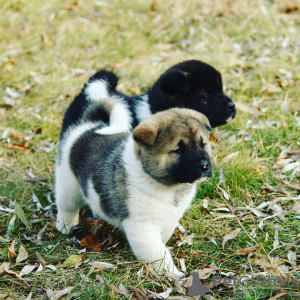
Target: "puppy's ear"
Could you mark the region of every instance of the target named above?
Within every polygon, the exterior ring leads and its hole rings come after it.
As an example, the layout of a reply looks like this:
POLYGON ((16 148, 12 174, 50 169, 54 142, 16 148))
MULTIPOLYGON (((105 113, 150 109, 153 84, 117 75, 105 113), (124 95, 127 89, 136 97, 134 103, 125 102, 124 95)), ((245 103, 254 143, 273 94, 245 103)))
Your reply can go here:
POLYGON ((202 123, 206 130, 211 131, 212 131, 212 129, 209 121, 207 117, 203 114, 199 112, 195 112, 194 117, 196 118, 202 123))
POLYGON ((152 122, 143 122, 134 129, 132 134, 135 141, 140 144, 150 147, 154 145, 156 139, 161 132, 163 130, 156 123, 152 122))
POLYGON ((166 93, 171 95, 178 94, 185 94, 189 92, 190 88, 190 86, 188 78, 182 72, 178 71, 172 71, 162 75, 161 80, 160 87, 162 91, 166 93))

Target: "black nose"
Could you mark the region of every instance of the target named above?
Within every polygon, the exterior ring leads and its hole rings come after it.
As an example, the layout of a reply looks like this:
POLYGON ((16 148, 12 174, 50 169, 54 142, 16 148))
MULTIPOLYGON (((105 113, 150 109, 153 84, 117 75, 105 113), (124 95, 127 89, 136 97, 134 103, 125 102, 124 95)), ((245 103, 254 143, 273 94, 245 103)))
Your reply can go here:
POLYGON ((209 162, 207 160, 203 160, 198 163, 198 168, 205 171, 206 170, 207 170, 209 166, 209 162))
POLYGON ((236 107, 235 106, 234 102, 230 101, 227 105, 227 109, 232 110, 236 107))

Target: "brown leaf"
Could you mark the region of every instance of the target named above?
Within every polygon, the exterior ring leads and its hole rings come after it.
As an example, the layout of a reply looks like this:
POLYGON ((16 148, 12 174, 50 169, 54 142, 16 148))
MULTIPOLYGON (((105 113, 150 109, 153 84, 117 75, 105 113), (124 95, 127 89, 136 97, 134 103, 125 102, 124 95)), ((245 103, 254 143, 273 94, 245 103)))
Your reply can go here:
POLYGON ((258 243, 257 245, 250 247, 237 250, 235 253, 239 255, 247 255, 255 251, 256 249, 257 251, 260 247, 260 246, 258 243))
POLYGON ((15 272, 12 271, 7 269, 8 268, 6 268, 2 266, 0 266, 0 270, 2 270, 7 274, 12 277, 20 279, 22 279, 20 275, 15 272))
POLYGON ((127 296, 128 296, 128 292, 127 294, 126 292, 121 290, 117 287, 113 285, 109 285, 110 288, 115 292, 122 295, 127 296))
POLYGON ((242 111, 256 116, 265 116, 265 113, 262 112, 255 108, 249 106, 243 103, 237 102, 235 103, 237 108, 242 111))
POLYGON ((135 295, 138 299, 139 300, 149 300, 149 298, 139 289, 134 287, 130 287, 135 295))
POLYGON ((268 185, 270 184, 264 184, 266 185, 262 186, 262 188, 267 190, 279 193, 282 193, 288 196, 291 196, 291 194, 287 191, 280 187, 274 186, 268 185))
POLYGON ((6 144, 6 146, 8 149, 22 151, 28 151, 30 148, 28 146, 20 145, 22 144, 18 144, 12 143, 14 144, 6 144))
POLYGON ((27 259, 28 255, 28 254, 24 246, 22 244, 19 250, 19 253, 16 259, 16 263, 19 263, 27 259))
POLYGON ((287 186, 291 189, 295 190, 300 191, 300 186, 294 185, 290 183, 289 182, 284 180, 285 179, 277 178, 277 180, 278 180, 282 183, 287 186))
POLYGON ((2 300, 9 296, 9 294, 5 293, 1 294, 0 295, 0 300, 2 300))
POLYGON ((252 266, 264 267, 265 268, 269 269, 273 268, 272 263, 271 265, 268 261, 260 259, 251 259, 250 262, 252 266))
POLYGON ((80 241, 81 246, 85 247, 86 248, 90 249, 94 251, 98 251, 98 252, 102 251, 102 246, 101 242, 98 238, 91 234, 87 236, 80 241))
POLYGON ((223 237, 222 244, 223 250, 225 245, 225 244, 228 240, 233 239, 238 235, 241 230, 241 228, 238 228, 236 229, 229 234, 223 237))
POLYGON ((13 240, 9 248, 8 257, 10 260, 16 256, 15 249, 15 240, 13 240))
POLYGON ((35 252, 35 254, 40 265, 41 263, 42 266, 46 266, 47 264, 47 263, 43 257, 42 256, 42 255, 37 252, 35 252))

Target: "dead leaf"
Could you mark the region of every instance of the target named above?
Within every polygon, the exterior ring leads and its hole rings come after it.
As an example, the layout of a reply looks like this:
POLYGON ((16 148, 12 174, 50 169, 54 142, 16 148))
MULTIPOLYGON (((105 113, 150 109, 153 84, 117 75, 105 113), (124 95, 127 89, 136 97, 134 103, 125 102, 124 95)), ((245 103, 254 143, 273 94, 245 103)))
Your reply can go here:
POLYGON ((82 261, 84 258, 84 254, 79 254, 81 255, 71 255, 63 262, 62 266, 68 267, 71 266, 75 265, 82 261))
POLYGON ((44 267, 52 270, 54 271, 57 270, 57 269, 58 268, 53 265, 47 265, 44 267))
POLYGON ((137 298, 139 300, 149 300, 149 298, 139 289, 134 287, 130 287, 137 298))
POLYGON ((273 247, 274 249, 278 247, 280 242, 279 241, 279 237, 278 228, 275 232, 274 240, 273 247))
POLYGON ((7 274, 12 277, 20 279, 22 279, 20 275, 13 271, 9 270, 6 268, 2 266, 0 266, 0 271, 2 270, 7 274))
POLYGON ((37 240, 41 240, 42 239, 42 235, 44 232, 48 224, 47 224, 38 232, 37 236, 37 240))
POLYGON ((242 111, 246 113, 247 113, 257 116, 265 116, 265 113, 262 112, 255 108, 249 106, 245 104, 240 102, 237 102, 235 103, 237 108, 242 111))
POLYGON ((16 213, 19 218, 22 222, 27 228, 28 229, 30 230, 29 224, 25 214, 21 206, 16 202, 15 201, 14 208, 16 213))
POLYGON ((283 168, 290 163, 294 161, 290 158, 286 158, 284 159, 279 160, 271 167, 274 169, 281 169, 283 168))
POLYGON ((294 185, 290 183, 289 182, 284 180, 285 179, 277 178, 276 176, 277 180, 278 180, 282 183, 287 186, 291 189, 295 190, 300 191, 300 186, 294 185))
POLYGON ((8 271, 10 264, 9 262, 5 262, 1 264, 3 265, 0 266, 0 275, 5 272, 4 269, 7 269, 8 271))
POLYGON ((247 255, 259 249, 260 247, 260 246, 258 243, 257 245, 250 247, 237 250, 235 253, 239 255, 247 255))
POLYGON ((274 186, 268 185, 270 184, 264 184, 266 185, 262 186, 262 188, 267 190, 279 193, 282 193, 288 196, 291 196, 291 194, 287 191, 280 187, 274 186))
POLYGON ((13 144, 7 144, 5 145, 8 149, 22 151, 28 151, 30 148, 27 146, 26 146, 19 144, 11 143, 13 144))
POLYGON ((27 259, 28 255, 28 254, 24 246, 22 244, 19 250, 19 253, 16 259, 16 263, 19 263, 27 259))
POLYGON ((117 267, 113 265, 112 264, 103 262, 94 262, 89 264, 95 267, 95 270, 101 269, 99 270, 109 269, 113 269, 117 267))
POLYGON ((238 235, 241 230, 241 228, 238 228, 236 229, 229 234, 223 237, 222 244, 223 250, 225 245, 225 244, 228 240, 233 239, 238 235))
POLYGON ((228 162, 229 161, 233 158, 238 156, 239 152, 239 151, 235 152, 234 152, 226 156, 223 160, 223 162, 228 162))
POLYGON ((80 241, 81 246, 85 247, 86 248, 90 249, 94 251, 102 251, 102 246, 101 242, 98 238, 91 234, 87 236, 80 241))
POLYGON ((204 240, 207 241, 214 243, 217 247, 218 246, 214 238, 212 237, 204 237, 204 240))
POLYGON ((73 288, 73 286, 69 286, 71 287, 68 287, 62 290, 55 291, 55 292, 50 289, 47 289, 47 295, 49 299, 50 300, 56 300, 67 294, 69 294, 73 288))
POLYGON ((5 293, 1 294, 0 295, 0 300, 2 300, 9 296, 9 294, 5 293))
POLYGON ((178 241, 177 246, 179 247, 186 244, 191 245, 193 245, 193 242, 195 234, 190 234, 192 235, 184 236, 181 238, 181 241, 178 241))
POLYGON ((22 277, 23 276, 31 273, 37 266, 35 265, 27 265, 23 267, 19 275, 22 277))
POLYGON ((96 279, 101 283, 105 283, 104 279, 99 275, 96 275, 96 279))
POLYGON ((120 283, 120 288, 121 286, 122 290, 119 288, 113 285, 109 285, 110 288, 117 293, 123 295, 127 297, 128 295, 129 297, 129 293, 127 289, 121 284, 120 283))
POLYGON ((35 252, 35 254, 40 265, 41 263, 42 266, 46 266, 47 264, 47 263, 43 257, 42 256, 42 255, 37 252, 35 252))
POLYGON ((260 259, 250 259, 250 262, 252 266, 263 267, 268 269, 272 269, 273 268, 272 263, 271 265, 268 261, 260 259))
POLYGON ((15 240, 13 240, 9 248, 8 256, 9 260, 10 260, 16 256, 15 249, 15 240))
POLYGON ((289 251, 288 255, 287 256, 289 260, 292 264, 296 264, 297 258, 296 253, 292 251, 289 251))

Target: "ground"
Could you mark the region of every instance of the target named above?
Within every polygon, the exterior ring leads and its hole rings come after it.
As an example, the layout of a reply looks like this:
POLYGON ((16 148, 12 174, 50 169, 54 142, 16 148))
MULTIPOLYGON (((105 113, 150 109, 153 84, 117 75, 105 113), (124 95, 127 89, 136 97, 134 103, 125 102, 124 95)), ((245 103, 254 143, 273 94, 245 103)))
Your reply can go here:
POLYGON ((229 0, 101 1, 16 0, 12 1, 1 0, 0 55, 0 120, 0 299, 57 299, 61 296, 67 299, 146 299, 167 291, 170 299, 185 299, 192 272, 198 270, 199 276, 211 292, 203 298, 210 299, 293 299, 299 298, 300 270, 299 242, 300 138, 299 66, 300 52, 300 1, 229 0), (68 236, 61 234, 55 230, 54 179, 54 166, 63 114, 72 100, 92 73, 103 67, 114 69, 120 76, 119 91, 130 94, 139 94, 146 90, 164 70, 176 63, 189 59, 199 59, 211 64, 222 73, 225 91, 237 103, 238 115, 230 124, 214 130, 212 140, 215 167, 213 178, 200 186, 195 200, 181 221, 186 233, 177 230, 168 244, 172 248, 176 264, 187 272, 186 281, 176 284, 164 276, 159 277, 147 267, 136 261, 122 233, 103 223, 90 220, 90 212, 82 212, 82 226, 68 236), (267 276, 266 272, 274 278, 293 279, 299 287, 283 283, 272 287, 255 282, 247 287, 218 284, 213 287, 213 276, 218 276, 225 280, 226 276, 259 275, 267 276), (20 275, 20 271, 27 266, 28 274, 20 275), (65 293, 59 291, 72 286, 65 293))

